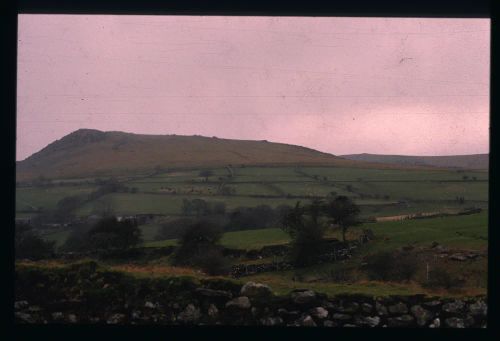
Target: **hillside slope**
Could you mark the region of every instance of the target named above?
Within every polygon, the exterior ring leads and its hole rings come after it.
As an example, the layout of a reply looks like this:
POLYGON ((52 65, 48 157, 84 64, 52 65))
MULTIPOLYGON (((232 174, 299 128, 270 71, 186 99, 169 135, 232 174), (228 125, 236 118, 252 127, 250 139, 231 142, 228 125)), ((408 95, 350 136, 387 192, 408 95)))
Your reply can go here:
POLYGON ((448 156, 416 156, 394 155, 362 154, 352 154, 350 155, 342 155, 341 157, 351 160, 358 161, 381 163, 399 165, 412 165, 436 167, 487 170, 489 165, 489 154, 456 155, 448 156))
POLYGON ((330 154, 299 146, 261 141, 232 140, 197 136, 159 135, 143 135, 120 132, 105 132, 88 129, 80 129, 56 141, 24 160, 17 162, 17 181, 24 181, 43 176, 47 178, 63 178, 128 174, 152 171, 155 167, 170 168, 211 167, 234 165, 320 165, 353 166, 358 162, 343 159, 330 154))

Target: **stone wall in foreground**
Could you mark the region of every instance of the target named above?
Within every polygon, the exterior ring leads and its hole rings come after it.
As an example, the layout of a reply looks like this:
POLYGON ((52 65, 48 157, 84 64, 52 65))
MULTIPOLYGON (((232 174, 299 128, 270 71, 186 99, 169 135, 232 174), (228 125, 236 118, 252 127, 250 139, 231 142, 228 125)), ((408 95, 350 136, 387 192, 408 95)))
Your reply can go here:
POLYGON ((421 295, 406 296, 374 297, 359 295, 343 295, 331 297, 306 289, 297 289, 286 295, 275 295, 269 286, 250 282, 244 285, 220 279, 206 280, 195 280, 186 277, 165 279, 135 278, 114 272, 98 271, 92 266, 85 265, 83 269, 77 269, 50 271, 33 269, 20 271, 16 268, 16 290, 15 317, 17 323, 58 323, 197 325, 319 326, 326 327, 409 327, 432 328, 477 328, 486 327, 487 306, 485 296, 459 299, 432 298, 421 295))

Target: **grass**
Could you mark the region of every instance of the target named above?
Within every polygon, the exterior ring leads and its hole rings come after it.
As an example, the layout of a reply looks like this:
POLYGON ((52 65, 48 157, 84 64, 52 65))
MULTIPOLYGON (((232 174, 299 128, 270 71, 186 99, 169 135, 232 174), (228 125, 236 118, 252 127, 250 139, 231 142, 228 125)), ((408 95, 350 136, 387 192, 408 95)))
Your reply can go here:
MULTIPOLYGON (((276 228, 270 228, 266 229, 261 229, 241 231, 229 232, 225 233, 221 239, 220 244, 229 248, 244 249, 248 250, 253 249, 259 249, 267 245, 284 244, 290 242, 290 237, 280 229, 276 228)), ((172 245, 176 245, 177 241, 174 239, 170 239, 170 240, 146 242, 144 245, 148 247, 163 247, 172 245)))
POLYGON ((427 246, 435 241, 446 246, 465 249, 473 249, 482 250, 487 248, 488 228, 488 219, 487 210, 477 214, 463 216, 443 217, 439 218, 408 220, 392 222, 384 222, 369 224, 365 224, 362 228, 370 228, 376 234, 378 242, 369 243, 366 247, 366 252, 374 252, 392 250, 405 245, 423 246, 427 246), (389 238, 386 240, 380 240, 386 237, 389 238))
POLYGON ((58 201, 68 196, 83 194, 87 194, 95 190, 95 186, 89 186, 86 185, 82 186, 61 186, 42 188, 44 187, 22 187, 16 189, 16 211, 29 209, 32 207, 42 207, 45 209, 54 209, 56 206, 58 201))

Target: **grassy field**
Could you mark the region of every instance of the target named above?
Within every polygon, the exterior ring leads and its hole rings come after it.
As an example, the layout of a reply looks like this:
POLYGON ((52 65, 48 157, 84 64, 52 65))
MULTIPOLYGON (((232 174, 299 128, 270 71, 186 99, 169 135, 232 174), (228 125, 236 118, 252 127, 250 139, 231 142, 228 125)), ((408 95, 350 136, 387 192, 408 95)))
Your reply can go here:
MULTIPOLYGON (((232 232, 228 232, 224 234, 221 240, 221 245, 229 248, 244 249, 248 250, 253 249, 259 249, 267 245, 284 244, 290 242, 290 237, 280 229, 274 228, 270 228, 268 229, 261 229, 241 231, 232 232)), ((145 243, 145 246, 150 247, 162 247, 176 244, 175 238, 170 240, 160 241, 153 241, 145 243)))
MULTIPOLYGON (((124 182, 125 186, 137 188, 138 193, 116 193, 107 195, 83 205, 74 212, 80 216, 86 216, 99 211, 104 205, 112 207, 116 214, 128 214, 151 213, 170 215, 181 215, 182 200, 198 198, 209 201, 224 202, 228 210, 241 206, 255 206, 264 204, 273 207, 284 204, 294 205, 297 200, 308 201, 307 197, 316 196, 324 197, 333 192, 339 195, 347 195, 355 199, 361 207, 363 217, 374 216, 385 216, 423 212, 432 212, 462 207, 455 201, 456 197, 464 197, 466 201, 463 207, 473 206, 486 208, 488 197, 488 173, 479 171, 413 170, 344 168, 334 167, 232 167, 232 178, 227 177, 230 173, 227 168, 214 168, 210 170, 215 174, 208 178, 208 183, 199 174, 200 170, 174 171, 140 177, 124 182), (220 195, 217 191, 223 181, 226 185, 235 190, 235 196, 220 195), (391 204, 403 200, 407 204, 397 205, 391 204), (176 194, 169 193, 167 188, 174 189, 176 194), (463 180, 463 175, 467 176, 467 180, 463 180), (294 195, 299 199, 290 199, 294 195)), ((16 217, 22 217, 34 207, 42 207, 46 210, 54 209, 59 200, 68 196, 88 193, 97 188, 83 183, 79 186, 31 187, 16 188, 16 217)))

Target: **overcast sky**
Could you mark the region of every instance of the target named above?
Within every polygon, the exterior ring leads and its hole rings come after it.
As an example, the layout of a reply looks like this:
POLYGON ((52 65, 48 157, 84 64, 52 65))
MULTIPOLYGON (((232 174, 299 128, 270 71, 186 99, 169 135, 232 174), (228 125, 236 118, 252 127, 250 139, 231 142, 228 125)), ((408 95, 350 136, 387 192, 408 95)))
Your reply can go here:
POLYGON ((74 130, 88 128, 150 134, 206 135, 224 138, 265 140, 301 145, 335 154, 362 153, 428 155, 484 153, 489 151, 489 97, 490 23, 488 19, 424 19, 340 18, 165 16, 50 15, 19 15, 18 47, 17 160, 21 160, 74 130))

